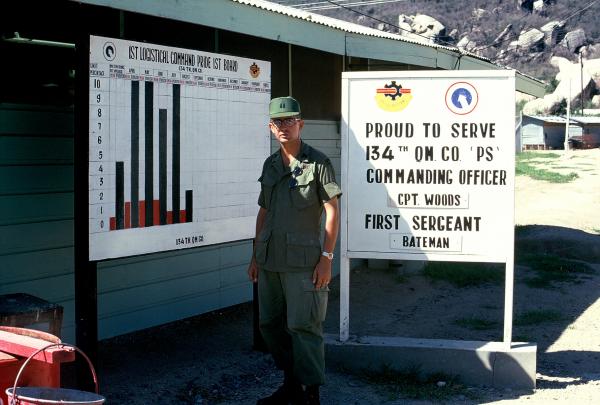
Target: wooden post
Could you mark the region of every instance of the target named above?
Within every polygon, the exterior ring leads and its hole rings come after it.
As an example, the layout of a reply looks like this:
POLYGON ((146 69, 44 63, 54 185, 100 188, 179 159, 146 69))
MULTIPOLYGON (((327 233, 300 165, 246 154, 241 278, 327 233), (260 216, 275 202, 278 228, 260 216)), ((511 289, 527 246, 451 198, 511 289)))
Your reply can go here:
MULTIPOLYGON (((90 38, 85 23, 81 22, 76 48, 76 56, 77 60, 75 97, 74 176, 75 199, 74 210, 75 217, 74 236, 75 261, 74 265, 75 291, 75 311, 76 345, 89 357, 93 364, 97 364, 98 329, 97 314, 97 267, 96 262, 89 262, 89 194, 88 190, 89 152, 89 54, 90 38)), ((78 386, 82 389, 87 390, 93 389, 89 375, 89 366, 80 358, 77 365, 78 386)))

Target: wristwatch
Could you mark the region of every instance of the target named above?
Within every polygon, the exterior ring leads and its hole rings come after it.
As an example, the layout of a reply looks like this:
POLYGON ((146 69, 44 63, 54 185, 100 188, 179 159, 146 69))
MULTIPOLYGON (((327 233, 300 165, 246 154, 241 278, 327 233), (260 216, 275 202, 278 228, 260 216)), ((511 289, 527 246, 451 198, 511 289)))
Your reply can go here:
POLYGON ((324 256, 328 258, 329 260, 333 260, 334 254, 332 253, 323 251, 322 254, 322 256, 324 256))

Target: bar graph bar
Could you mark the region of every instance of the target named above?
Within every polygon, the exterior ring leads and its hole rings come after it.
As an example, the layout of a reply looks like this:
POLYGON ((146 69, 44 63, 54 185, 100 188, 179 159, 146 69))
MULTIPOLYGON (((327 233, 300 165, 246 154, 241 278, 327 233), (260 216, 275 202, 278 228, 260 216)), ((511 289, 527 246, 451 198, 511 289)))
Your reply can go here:
POLYGON ((154 199, 153 152, 154 85, 151 81, 145 83, 144 111, 145 135, 145 168, 144 182, 145 200, 139 200, 139 173, 140 169, 139 150, 139 100, 140 96, 139 81, 131 81, 131 171, 130 176, 131 182, 130 201, 125 201, 125 162, 117 161, 115 165, 115 217, 110 218, 110 230, 117 230, 193 222, 193 190, 185 190, 185 210, 180 209, 181 189, 181 163, 180 102, 180 84, 173 84, 172 116, 171 185, 171 199, 172 209, 168 210, 168 127, 168 117, 169 111, 165 108, 158 108, 158 165, 159 173, 158 178, 159 192, 158 199, 154 199))
POLYGON ((167 225, 167 109, 159 109, 159 225, 167 225))
POLYGON ((153 111, 154 83, 152 82, 145 82, 145 189, 145 226, 153 226, 153 168, 153 128, 153 111))
POLYGON ((124 229, 124 163, 117 160, 116 165, 116 196, 115 200, 116 224, 116 229, 124 229))
POLYGON ((139 81, 131 81, 131 177, 131 224, 130 226, 135 228, 139 226, 139 215, 138 211, 139 197, 139 81))
POLYGON ((186 190, 185 194, 186 208, 185 213, 186 215, 185 222, 193 222, 193 194, 192 190, 186 190))
MULTIPOLYGON (((173 123, 172 134, 173 138, 172 157, 172 209, 174 213, 178 213, 180 205, 180 127, 180 84, 173 84, 173 123)), ((172 219, 172 223, 180 223, 180 215, 174 215, 172 219)))

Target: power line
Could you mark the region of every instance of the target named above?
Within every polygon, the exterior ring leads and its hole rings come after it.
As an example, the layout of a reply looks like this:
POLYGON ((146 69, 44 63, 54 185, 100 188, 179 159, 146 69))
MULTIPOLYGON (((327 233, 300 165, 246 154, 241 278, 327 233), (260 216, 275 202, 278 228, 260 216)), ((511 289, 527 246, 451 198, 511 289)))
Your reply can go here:
MULTIPOLYGON (((360 6, 406 1, 406 0, 338 0, 336 2, 329 0, 306 3, 301 3, 291 4, 291 2, 280 2, 280 4, 292 6, 306 11, 334 9, 341 8, 360 15, 378 22, 386 24, 397 29, 425 39, 429 42, 432 38, 412 32, 411 30, 405 29, 387 21, 369 15, 349 7, 352 6, 360 6)), ((482 47, 476 47, 476 51, 480 52, 493 46, 497 46, 518 37, 517 33, 513 32, 509 32, 506 38, 496 42, 494 42, 482 47)), ((566 21, 578 14, 584 12, 600 0, 594 0, 566 17, 559 18, 560 21, 566 21)), ((522 16, 509 24, 514 25, 531 14, 526 13, 522 16)), ((452 47, 456 47, 454 44, 438 39, 438 43, 452 47)), ((521 30, 530 30, 533 26, 527 25, 521 30)))
POLYGON ((341 2, 345 0, 341 0, 334 5, 327 1, 321 1, 309 3, 299 3, 290 6, 307 11, 325 10, 329 10, 341 8, 341 6, 355 6, 359 7, 371 5, 377 5, 391 3, 404 2, 408 0, 346 0, 343 2, 341 2))
MULTIPOLYGON (((335 2, 331 0, 327 0, 324 2, 330 3, 346 10, 363 16, 371 19, 388 25, 395 28, 400 31, 404 31, 416 36, 420 37, 428 41, 432 39, 431 37, 427 37, 423 35, 417 34, 407 29, 402 28, 396 25, 384 20, 382 20, 364 13, 349 7, 343 4, 335 2)), ((450 47, 454 47, 456 46, 446 41, 438 40, 439 43, 450 47)), ((372 0, 365 0, 370 1, 372 0)))

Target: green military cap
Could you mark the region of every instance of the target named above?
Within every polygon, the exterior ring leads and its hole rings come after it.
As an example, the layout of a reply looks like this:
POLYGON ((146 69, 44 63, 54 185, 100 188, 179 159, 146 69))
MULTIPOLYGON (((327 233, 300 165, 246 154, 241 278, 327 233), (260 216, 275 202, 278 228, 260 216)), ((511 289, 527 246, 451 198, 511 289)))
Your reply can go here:
POLYGON ((270 118, 281 118, 294 116, 301 115, 300 106, 297 100, 290 96, 282 97, 273 98, 270 103, 269 108, 269 114, 270 118))

